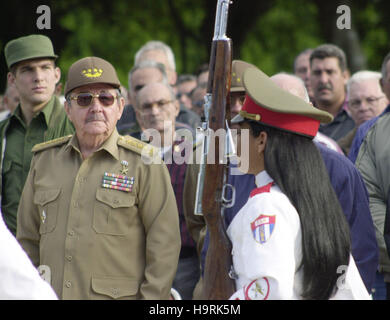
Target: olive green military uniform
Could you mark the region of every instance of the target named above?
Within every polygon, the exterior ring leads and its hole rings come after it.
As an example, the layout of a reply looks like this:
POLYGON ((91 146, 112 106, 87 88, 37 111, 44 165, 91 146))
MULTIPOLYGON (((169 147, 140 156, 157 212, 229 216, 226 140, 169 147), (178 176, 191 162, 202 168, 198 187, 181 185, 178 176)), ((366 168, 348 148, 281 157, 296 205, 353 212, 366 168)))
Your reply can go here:
MULTIPOLYGON (((4 220, 10 231, 15 235, 16 233, 16 217, 19 200, 30 166, 32 156, 31 149, 36 144, 70 134, 73 134, 74 128, 72 124, 68 119, 64 109, 58 98, 53 95, 40 112, 36 114, 28 126, 25 123, 20 104, 11 116, 0 123, 0 166, 1 170, 0 181, 1 209, 4 220)), ((54 60, 59 57, 54 53, 53 46, 50 39, 45 35, 35 34, 14 39, 8 42, 4 49, 5 59, 9 70, 20 62, 32 59, 50 59, 54 60)))
POLYGON ((31 167, 21 199, 18 214, 17 238, 35 266, 44 265, 50 267, 51 283, 59 298, 66 299, 168 299, 176 269, 180 250, 180 235, 177 209, 168 171, 165 164, 145 164, 144 159, 149 161, 152 150, 143 155, 145 143, 127 136, 120 136, 115 130, 96 153, 83 161, 75 135, 39 145, 33 148, 34 155, 31 167), (103 177, 105 173, 115 176, 122 175, 123 180, 127 180, 127 190, 114 189, 119 185, 110 180, 103 186, 103 177))
POLYGON ((12 233, 16 235, 16 217, 19 200, 29 170, 32 157, 31 149, 35 144, 70 134, 74 133, 74 127, 68 119, 62 105, 57 97, 53 96, 47 104, 32 120, 29 126, 25 125, 19 104, 12 116, 4 120, 0 124, 0 147, 2 151, 0 155, 1 173, 1 182, 0 186, 1 194, 1 209, 5 223, 12 233))

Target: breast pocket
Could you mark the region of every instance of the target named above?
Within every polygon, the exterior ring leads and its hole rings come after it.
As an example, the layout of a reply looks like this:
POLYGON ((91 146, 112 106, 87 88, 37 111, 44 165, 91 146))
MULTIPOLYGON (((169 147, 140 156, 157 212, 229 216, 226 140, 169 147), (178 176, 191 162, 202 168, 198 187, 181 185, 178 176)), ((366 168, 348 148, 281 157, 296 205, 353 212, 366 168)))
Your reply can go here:
POLYGON ((102 189, 98 189, 96 193, 96 201, 94 206, 93 225, 94 230, 98 233, 113 235, 127 235, 130 231, 131 225, 134 219, 137 215, 138 210, 135 204, 135 196, 118 190, 102 189))
POLYGON ((51 189, 49 190, 40 190, 35 192, 34 199, 34 203, 38 206, 40 217, 40 228, 39 230, 40 234, 43 234, 51 232, 55 229, 57 222, 58 211, 59 195, 62 189, 51 189))
POLYGON ((104 298, 117 299, 135 299, 137 294, 139 285, 137 281, 126 278, 100 277, 92 277, 92 290, 94 293, 92 298, 100 299, 104 298))

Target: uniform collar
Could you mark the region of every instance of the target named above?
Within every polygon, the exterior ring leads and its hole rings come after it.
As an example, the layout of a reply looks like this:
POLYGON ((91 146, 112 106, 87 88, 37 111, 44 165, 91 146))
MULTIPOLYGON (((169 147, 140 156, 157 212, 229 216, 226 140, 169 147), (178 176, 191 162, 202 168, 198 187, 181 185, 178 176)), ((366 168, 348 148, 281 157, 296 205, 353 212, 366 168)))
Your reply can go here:
POLYGON ((56 98, 54 94, 52 97, 46 105, 38 114, 41 113, 43 113, 47 126, 49 124, 50 118, 52 114, 53 109, 55 100, 56 98))
MULTIPOLYGON (((115 128, 111 135, 96 152, 101 151, 99 150, 104 150, 111 154, 116 160, 119 160, 119 152, 117 144, 118 138, 119 140, 119 135, 116 129, 117 128, 115 128)), ((78 141, 76 133, 75 133, 67 145, 66 148, 72 148, 81 153, 80 150, 78 141)))
MULTIPOLYGON (((43 114, 47 127, 49 124, 50 118, 53 110, 54 104, 56 97, 53 95, 51 99, 48 102, 34 117, 34 118, 38 116, 42 113, 43 114)), ((19 103, 17 107, 11 116, 16 117, 21 123, 25 124, 24 120, 22 120, 23 118, 22 111, 20 103, 19 103)))
POLYGON ((99 150, 101 150, 103 149, 110 153, 116 160, 119 160, 119 152, 117 142, 119 138, 119 135, 116 128, 115 128, 111 135, 103 144, 99 150))
POLYGON ((257 187, 261 187, 266 185, 272 182, 273 182, 273 180, 265 170, 263 170, 255 176, 255 182, 257 187))
POLYGON ((14 118, 18 120, 18 121, 24 125, 25 125, 25 123, 23 119, 21 107, 20 103, 19 103, 14 111, 11 115, 10 117, 11 119, 14 118))

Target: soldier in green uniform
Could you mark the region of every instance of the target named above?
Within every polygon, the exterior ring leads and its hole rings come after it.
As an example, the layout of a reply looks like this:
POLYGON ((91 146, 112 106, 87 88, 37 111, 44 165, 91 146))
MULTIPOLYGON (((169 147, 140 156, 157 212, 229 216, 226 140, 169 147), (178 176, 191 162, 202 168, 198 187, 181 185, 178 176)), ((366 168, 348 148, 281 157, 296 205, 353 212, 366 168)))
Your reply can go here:
POLYGON ((87 57, 76 62, 70 67, 65 88, 65 109, 76 130, 76 134, 37 145, 33 148, 34 156, 19 206, 17 238, 35 265, 45 272, 46 276, 60 299, 168 299, 177 266, 180 249, 180 237, 177 207, 167 168, 154 148, 132 137, 119 135, 115 126, 123 111, 124 101, 120 94, 118 77, 112 65, 105 60, 95 57, 87 57))
POLYGON ((56 85, 60 78, 60 70, 55 64, 56 55, 54 53, 52 43, 48 37, 41 35, 32 35, 18 38, 8 42, 5 48, 5 57, 9 69, 8 82, 16 87, 20 98, 20 103, 10 117, 0 122, 0 129, 1 201, 1 209, 5 223, 12 233, 16 235, 16 215, 20 197, 30 166, 32 155, 31 150, 34 145, 41 142, 73 133, 74 129, 67 117, 63 107, 58 99, 54 94, 56 85))

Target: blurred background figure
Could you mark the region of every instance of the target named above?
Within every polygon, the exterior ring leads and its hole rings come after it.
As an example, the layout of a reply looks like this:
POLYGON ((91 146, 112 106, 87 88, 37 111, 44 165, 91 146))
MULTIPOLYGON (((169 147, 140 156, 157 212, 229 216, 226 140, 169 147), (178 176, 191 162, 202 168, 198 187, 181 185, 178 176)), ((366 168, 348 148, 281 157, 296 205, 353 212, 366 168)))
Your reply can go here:
POLYGON ((158 62, 164 65, 168 80, 168 84, 169 83, 176 93, 176 89, 175 87, 177 80, 176 66, 174 54, 172 50, 168 45, 161 41, 152 40, 147 42, 136 52, 135 57, 134 63, 135 65, 145 60, 150 60, 158 62))
POLYGON ((336 141, 345 136, 348 132, 354 128, 355 124, 348 111, 347 99, 345 87, 349 77, 346 56, 343 50, 332 44, 323 44, 314 49, 310 56, 310 81, 316 107, 332 114, 334 118, 332 122, 328 124, 321 124, 319 131, 336 141))
MULTIPOLYGON (((152 40, 147 42, 139 49, 135 55, 135 65, 136 65, 145 60, 150 60, 158 62, 164 65, 167 78, 168 82, 172 88, 175 94, 177 94, 177 89, 176 85, 177 81, 177 76, 175 58, 174 54, 171 48, 165 43, 161 41, 152 40)), ((197 127, 200 122, 199 116, 190 110, 180 103, 180 109, 179 113, 177 117, 177 121, 188 125, 194 129, 197 127)))
POLYGON ((310 82, 310 56, 313 51, 313 49, 309 48, 303 51, 296 56, 293 66, 294 74, 303 80, 311 102, 314 104, 313 90, 312 90, 310 82))
POLYGON ((209 71, 209 67, 208 63, 204 63, 199 66, 196 72, 197 79, 197 83, 198 85, 202 83, 207 83, 208 79, 209 71))
POLYGON ((160 82, 168 84, 168 80, 164 65, 158 62, 151 60, 144 60, 137 64, 129 71, 128 78, 128 97, 129 103, 125 107, 122 116, 117 125, 118 132, 123 135, 126 134, 131 134, 140 130, 139 125, 136 119, 134 107, 135 106, 137 93, 147 84, 155 82, 160 82))
POLYGON ((176 86, 177 92, 177 97, 180 103, 184 105, 186 108, 191 109, 192 107, 191 100, 190 96, 192 91, 197 85, 197 77, 191 74, 184 74, 179 76, 177 82, 176 86))
POLYGON ((257 68, 254 65, 241 60, 232 60, 232 74, 231 78, 230 97, 231 119, 235 117, 238 114, 242 107, 245 99, 245 89, 243 85, 242 78, 244 71, 248 68, 257 68))
POLYGON ((2 120, 6 118, 15 110, 19 103, 19 95, 17 90, 14 84, 9 84, 7 81, 7 87, 5 92, 4 92, 1 110, 0 116, 0 120, 2 120))
MULTIPOLYGON (((390 103, 381 114, 368 120, 361 124, 357 130, 351 145, 350 150, 348 156, 351 161, 355 163, 360 147, 367 133, 377 120, 385 114, 390 111, 390 103)), ((387 100, 390 101, 390 53, 388 53, 383 60, 381 68, 381 74, 380 85, 383 92, 386 96, 387 100)))
POLYGON ((356 73, 350 78, 347 84, 348 107, 351 116, 355 123, 355 128, 350 131, 346 136, 337 141, 347 156, 349 154, 350 148, 359 126, 368 120, 380 115, 385 109, 388 103, 387 97, 382 90, 380 83, 381 74, 382 73, 364 70, 356 73))
POLYGON ((128 90, 127 89, 125 86, 121 85, 120 88, 121 94, 125 101, 125 105, 128 105, 130 103, 128 90))
POLYGON ((183 191, 186 174, 187 161, 180 162, 175 161, 178 156, 188 160, 190 155, 183 144, 187 144, 191 151, 193 143, 192 139, 187 140, 177 135, 177 129, 183 128, 175 120, 179 110, 179 104, 171 87, 165 83, 150 83, 140 90, 136 98, 135 108, 137 120, 140 126, 141 132, 145 132, 149 129, 154 129, 159 132, 158 143, 153 139, 150 143, 156 147, 160 148, 161 156, 167 166, 171 179, 172 186, 175 194, 179 215, 181 242, 181 247, 178 266, 172 287, 177 290, 183 299, 188 300, 192 299, 193 292, 200 275, 200 265, 195 243, 188 230, 183 211, 183 207, 187 199, 183 197, 183 191))
POLYGON ((192 111, 196 113, 201 118, 204 114, 204 96, 206 95, 207 91, 207 82, 203 82, 198 84, 196 88, 192 91, 191 95, 192 111))

